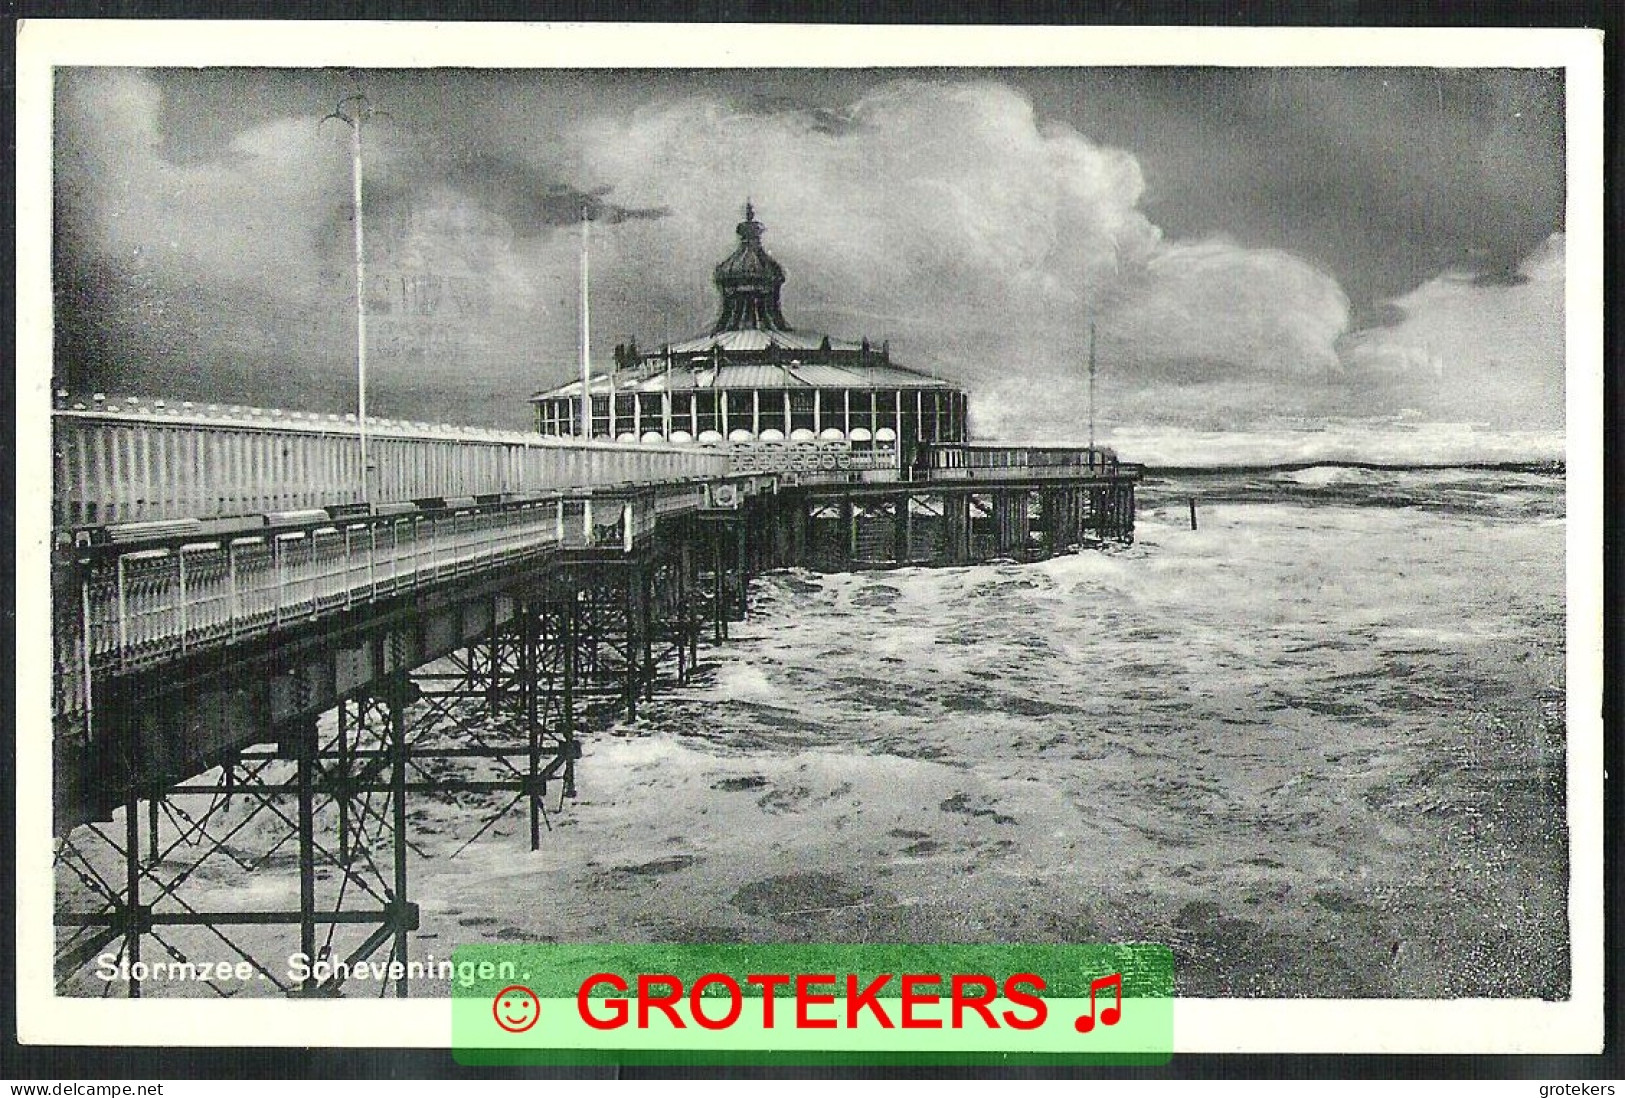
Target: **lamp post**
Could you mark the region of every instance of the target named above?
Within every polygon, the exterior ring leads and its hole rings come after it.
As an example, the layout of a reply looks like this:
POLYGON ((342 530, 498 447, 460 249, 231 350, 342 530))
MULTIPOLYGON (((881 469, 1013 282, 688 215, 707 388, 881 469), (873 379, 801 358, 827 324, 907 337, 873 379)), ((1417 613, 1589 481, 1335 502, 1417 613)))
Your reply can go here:
POLYGON ((357 417, 361 464, 360 502, 370 505, 372 470, 369 456, 366 394, 367 376, 366 287, 363 197, 363 126, 375 113, 369 101, 364 95, 356 94, 342 98, 333 112, 324 118, 323 122, 334 119, 344 122, 351 130, 353 234, 354 260, 356 274, 356 311, 357 417))

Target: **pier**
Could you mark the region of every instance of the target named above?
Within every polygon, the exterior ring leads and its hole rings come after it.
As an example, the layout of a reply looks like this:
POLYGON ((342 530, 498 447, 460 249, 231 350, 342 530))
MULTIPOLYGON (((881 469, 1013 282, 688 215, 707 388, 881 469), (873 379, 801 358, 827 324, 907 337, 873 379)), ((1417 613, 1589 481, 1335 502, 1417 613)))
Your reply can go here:
POLYGON ((968 442, 963 395, 946 382, 891 364, 888 349, 789 331, 776 302, 782 273, 760 250, 760 227, 747 209, 739 252, 717 269, 724 314, 704 338, 645 356, 620 348, 616 371, 534 397, 536 432, 507 432, 237 407, 61 395, 54 410, 53 745, 59 981, 114 954, 125 995, 142 993, 137 961, 187 961, 183 934, 206 933, 217 958, 242 959, 274 990, 293 995, 341 995, 341 985, 309 979, 294 986, 271 960, 298 951, 352 964, 379 956, 404 962, 419 913, 410 898, 413 800, 476 795, 497 806, 469 824, 472 843, 516 811, 533 851, 574 791, 581 735, 689 678, 703 644, 721 644, 746 612, 750 577, 787 566, 831 570, 1037 559, 1086 545, 1133 540, 1135 485, 1142 471, 1108 449, 1001 446, 968 442), (231 897, 196 892, 203 863, 230 864, 248 887, 231 897), (280 907, 253 900, 258 890, 298 897, 280 907))

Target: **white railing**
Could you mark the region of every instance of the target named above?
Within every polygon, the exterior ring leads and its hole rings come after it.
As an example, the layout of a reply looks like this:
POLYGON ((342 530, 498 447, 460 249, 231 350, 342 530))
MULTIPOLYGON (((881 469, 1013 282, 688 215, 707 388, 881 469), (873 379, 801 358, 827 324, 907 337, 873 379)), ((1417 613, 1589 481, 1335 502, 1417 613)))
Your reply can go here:
POLYGON ((802 483, 821 477, 833 481, 845 481, 853 471, 896 470, 898 466, 898 451, 894 446, 865 444, 855 445, 846 441, 805 441, 801 442, 767 442, 729 443, 726 449, 730 472, 734 474, 795 474, 802 483))
POLYGON ((1122 469, 1114 451, 1105 448, 1069 447, 1029 447, 961 444, 931 446, 926 468, 913 470, 914 479, 931 481, 1066 478, 1117 474, 1122 469))
POLYGON ((128 672, 196 648, 235 640, 504 563, 515 557, 558 545, 559 500, 499 511, 404 517, 396 520, 332 524, 128 552, 83 565, 85 624, 90 669, 128 672))
POLYGON ((339 417, 238 408, 104 400, 59 407, 53 413, 55 526, 66 530, 136 523, 212 519, 381 502, 401 503, 430 499, 525 496, 624 485, 654 485, 674 480, 726 476, 728 455, 703 447, 616 443, 376 419, 369 422, 369 490, 364 493, 357 424, 339 417))
POLYGON ((561 497, 498 509, 337 521, 226 538, 97 550, 79 560, 73 594, 78 605, 58 615, 56 695, 59 714, 84 710, 87 676, 143 670, 203 648, 233 643, 377 600, 517 561, 537 552, 564 549, 631 552, 638 540, 652 534, 661 517, 704 507, 704 485, 674 485, 628 497, 561 497))

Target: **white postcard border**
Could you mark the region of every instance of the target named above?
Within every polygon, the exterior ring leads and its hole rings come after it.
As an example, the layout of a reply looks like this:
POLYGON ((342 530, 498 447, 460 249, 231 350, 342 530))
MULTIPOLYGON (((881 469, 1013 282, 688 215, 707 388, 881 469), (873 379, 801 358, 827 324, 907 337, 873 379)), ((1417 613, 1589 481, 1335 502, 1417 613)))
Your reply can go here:
POLYGON ((812 26, 28 20, 17 38, 17 649, 17 1013, 21 1041, 32 1044, 398 1047, 448 1047, 452 1022, 448 1000, 119 1000, 56 997, 52 982, 52 882, 49 644, 52 68, 60 65, 655 68, 1140 65, 1558 67, 1567 73, 1567 705, 1572 999, 1557 1003, 1525 1000, 1178 1000, 1175 1033, 1180 1052, 1587 1053, 1601 1051, 1603 1037, 1602 630, 1602 40, 1601 31, 1502 29, 1317 29, 812 26))

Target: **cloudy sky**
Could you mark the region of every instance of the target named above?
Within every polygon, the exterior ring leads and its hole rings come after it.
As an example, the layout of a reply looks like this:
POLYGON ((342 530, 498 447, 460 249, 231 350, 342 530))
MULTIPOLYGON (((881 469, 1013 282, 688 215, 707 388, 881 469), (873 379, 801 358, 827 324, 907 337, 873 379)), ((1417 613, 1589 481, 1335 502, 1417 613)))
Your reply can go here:
POLYGON ((366 132, 371 406, 378 414, 523 427, 528 393, 571 377, 576 355, 577 212, 584 200, 594 209, 593 354, 602 361, 627 338, 649 350, 707 329, 717 310, 709 270, 730 251, 744 199, 754 199, 770 250, 788 269, 783 305, 793 326, 890 343, 895 359, 957 379, 972 391, 978 431, 1006 437, 1062 438, 1080 434, 1089 325, 1098 329, 1102 426, 1142 441, 1164 432, 1252 434, 1329 424, 1476 423, 1489 432, 1561 432, 1563 411, 1563 88, 1560 74, 1534 70, 1303 69, 1141 69, 760 71, 58 70, 55 118, 57 384, 66 388, 343 411, 354 405, 349 131, 321 120, 345 95, 363 91, 382 113, 366 132))

